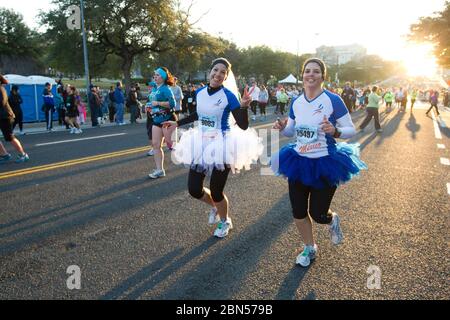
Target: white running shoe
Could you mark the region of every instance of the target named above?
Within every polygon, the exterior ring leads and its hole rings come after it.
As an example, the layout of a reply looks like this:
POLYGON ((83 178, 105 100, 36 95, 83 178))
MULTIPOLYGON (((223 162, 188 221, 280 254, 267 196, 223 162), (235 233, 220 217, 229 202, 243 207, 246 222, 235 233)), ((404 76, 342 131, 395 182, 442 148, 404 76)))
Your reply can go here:
POLYGON ((149 178, 153 179, 157 179, 161 177, 165 177, 165 171, 163 170, 159 170, 155 169, 152 173, 148 175, 149 177, 149 178))
POLYGON ((343 239, 343 234, 340 225, 340 218, 338 214, 334 212, 332 212, 332 216, 333 216, 331 224, 329 228, 332 244, 337 245, 341 243, 343 239))
POLYGON ((147 152, 147 156, 154 156, 154 149, 152 149, 147 152))
POLYGON ((77 128, 73 127, 70 129, 70 134, 74 134, 76 129, 77 128))
POLYGON ((220 220, 215 231, 214 232, 214 236, 219 238, 223 238, 227 236, 229 232, 233 227, 232 223, 231 218, 227 218, 227 220, 225 221, 220 220))
POLYGON ((220 218, 218 214, 217 213, 217 208, 213 207, 210 211, 209 213, 208 220, 209 225, 213 225, 219 222, 220 218))
POLYGON ((81 134, 82 132, 82 130, 80 129, 75 129, 74 133, 77 134, 81 134))
POLYGON ((315 259, 318 249, 318 247, 315 243, 314 246, 305 246, 303 252, 298 255, 296 259, 296 264, 298 264, 303 267, 307 267, 310 265, 311 261, 315 259))

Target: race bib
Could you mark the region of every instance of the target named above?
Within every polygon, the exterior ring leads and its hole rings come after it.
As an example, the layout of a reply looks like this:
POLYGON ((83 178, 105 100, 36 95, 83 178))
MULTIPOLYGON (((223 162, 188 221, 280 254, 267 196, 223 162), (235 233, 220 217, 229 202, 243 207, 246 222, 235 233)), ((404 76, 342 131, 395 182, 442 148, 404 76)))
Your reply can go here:
POLYGON ((203 115, 200 119, 200 123, 203 131, 205 132, 215 130, 217 129, 217 117, 215 116, 207 116, 203 115))
POLYGON ((317 141, 318 137, 318 126, 300 125, 296 127, 297 143, 302 145, 307 144, 313 143, 313 142, 317 141))
POLYGON ((193 98, 188 98, 188 103, 192 103, 193 102, 193 98))

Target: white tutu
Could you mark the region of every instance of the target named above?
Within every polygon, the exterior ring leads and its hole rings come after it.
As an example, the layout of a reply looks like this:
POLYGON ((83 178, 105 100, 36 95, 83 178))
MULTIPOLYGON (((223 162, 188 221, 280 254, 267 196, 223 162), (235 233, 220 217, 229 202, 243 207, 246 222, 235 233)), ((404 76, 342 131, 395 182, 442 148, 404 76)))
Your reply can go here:
POLYGON ((237 126, 232 126, 231 129, 223 132, 221 130, 203 131, 200 125, 183 132, 180 139, 172 153, 172 158, 176 163, 186 165, 197 171, 210 175, 213 169, 223 170, 228 166, 233 173, 242 169, 249 170, 251 164, 256 164, 258 159, 262 155, 264 147, 263 148, 262 139, 252 127, 244 131, 237 126))

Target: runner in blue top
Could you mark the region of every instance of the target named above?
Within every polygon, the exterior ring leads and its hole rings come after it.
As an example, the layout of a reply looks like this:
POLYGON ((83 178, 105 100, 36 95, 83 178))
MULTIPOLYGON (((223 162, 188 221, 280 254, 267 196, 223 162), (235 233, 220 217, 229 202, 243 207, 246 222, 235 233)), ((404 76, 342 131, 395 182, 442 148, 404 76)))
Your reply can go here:
POLYGON ((318 223, 329 225, 332 243, 338 244, 342 241, 343 237, 340 227, 340 220, 337 214, 329 210, 331 202, 338 185, 349 180, 366 166, 359 158, 359 146, 342 143, 337 144, 335 138, 349 138, 355 135, 356 131, 349 113, 342 99, 337 95, 321 88, 326 76, 326 67, 322 60, 315 58, 310 58, 304 63, 302 71, 304 87, 304 93, 291 103, 289 117, 283 120, 277 120, 272 128, 280 130, 283 135, 290 137, 296 136, 296 142, 283 147, 280 151, 272 157, 272 169, 278 174, 288 177, 289 192, 295 223, 303 239, 305 246, 303 252, 298 255, 296 263, 304 267, 308 266, 317 253, 317 246, 314 241, 310 216, 318 223))
POLYGON ((149 174, 149 178, 156 179, 165 176, 164 163, 164 154, 162 150, 162 143, 165 138, 167 145, 172 145, 171 136, 176 127, 170 128, 163 128, 162 123, 165 121, 177 120, 174 109, 175 105, 175 100, 172 92, 169 87, 174 84, 174 78, 166 67, 161 67, 154 71, 154 80, 157 86, 152 100, 151 115, 153 120, 152 131, 152 141, 156 168, 153 172, 149 174))

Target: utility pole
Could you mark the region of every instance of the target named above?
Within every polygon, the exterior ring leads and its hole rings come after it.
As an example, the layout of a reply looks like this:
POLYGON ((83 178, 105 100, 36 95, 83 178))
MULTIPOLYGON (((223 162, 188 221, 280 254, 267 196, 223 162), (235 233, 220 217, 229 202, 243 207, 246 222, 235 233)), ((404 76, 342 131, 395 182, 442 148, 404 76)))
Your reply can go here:
POLYGON ((296 66, 296 84, 298 87, 299 76, 300 78, 300 72, 299 67, 300 69, 299 52, 299 41, 297 38, 297 49, 296 66))
POLYGON ((84 62, 85 69, 86 85, 86 93, 87 103, 90 110, 90 107, 88 95, 90 90, 89 88, 90 84, 89 75, 88 54, 87 52, 86 33, 85 29, 84 12, 84 4, 83 0, 80 0, 81 10, 81 24, 83 39, 84 62))

